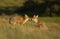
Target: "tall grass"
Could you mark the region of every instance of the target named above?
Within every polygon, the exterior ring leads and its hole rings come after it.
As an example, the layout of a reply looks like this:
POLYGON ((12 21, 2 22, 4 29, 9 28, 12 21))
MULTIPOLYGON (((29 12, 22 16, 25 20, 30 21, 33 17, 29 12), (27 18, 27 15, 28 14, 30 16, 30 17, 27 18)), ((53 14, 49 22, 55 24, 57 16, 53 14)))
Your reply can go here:
POLYGON ((17 25, 17 23, 14 27, 12 24, 9 24, 9 16, 0 16, 0 39, 60 39, 60 18, 56 17, 51 18, 47 17, 41 17, 40 19, 45 22, 49 30, 49 32, 45 31, 46 30, 41 30, 35 27, 33 22, 31 21, 26 22, 24 25, 17 25))

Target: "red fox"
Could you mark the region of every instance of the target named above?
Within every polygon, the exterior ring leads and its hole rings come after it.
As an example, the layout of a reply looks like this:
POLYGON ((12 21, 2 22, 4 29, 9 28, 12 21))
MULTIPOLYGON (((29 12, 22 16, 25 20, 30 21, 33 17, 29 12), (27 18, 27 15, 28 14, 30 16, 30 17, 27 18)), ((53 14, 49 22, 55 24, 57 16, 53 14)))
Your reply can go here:
POLYGON ((40 22, 42 21, 38 18, 38 14, 37 16, 34 15, 32 19, 33 23, 34 22, 36 26, 37 27, 43 30, 48 30, 48 28, 44 22, 40 22))
POLYGON ((9 23, 14 24, 12 25, 19 24, 25 24, 29 19, 29 15, 28 17, 25 13, 25 16, 14 16, 9 19, 9 23))

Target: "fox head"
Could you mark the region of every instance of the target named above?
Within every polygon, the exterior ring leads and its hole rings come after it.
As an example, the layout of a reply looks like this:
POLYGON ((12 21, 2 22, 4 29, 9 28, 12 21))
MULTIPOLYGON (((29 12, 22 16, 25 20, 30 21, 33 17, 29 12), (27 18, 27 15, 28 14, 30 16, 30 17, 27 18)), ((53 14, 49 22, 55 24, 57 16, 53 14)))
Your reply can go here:
POLYGON ((38 15, 35 16, 35 14, 32 19, 32 22, 33 20, 36 24, 38 21, 38 15))

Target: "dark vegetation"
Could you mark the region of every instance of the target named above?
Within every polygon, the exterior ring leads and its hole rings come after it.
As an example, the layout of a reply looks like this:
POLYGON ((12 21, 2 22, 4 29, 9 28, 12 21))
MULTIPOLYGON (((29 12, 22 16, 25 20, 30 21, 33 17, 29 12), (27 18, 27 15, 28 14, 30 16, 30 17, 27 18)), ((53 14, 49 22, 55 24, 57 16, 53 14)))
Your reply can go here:
MULTIPOLYGON (((47 0, 43 0, 43 2, 39 2, 38 0, 34 1, 36 0, 29 0, 25 2, 24 1, 23 6, 16 6, 18 5, 14 6, 15 5, 11 6, 0 6, 0 15, 4 14, 8 15, 12 15, 16 13, 16 14, 25 15, 23 14, 28 14, 29 16, 33 16, 35 13, 35 15, 44 16, 42 17, 47 16, 51 17, 58 16, 59 18, 60 14, 60 1, 58 0, 52 0, 54 1, 47 0)), ((17 0, 15 0, 15 1, 16 1, 17 0)))

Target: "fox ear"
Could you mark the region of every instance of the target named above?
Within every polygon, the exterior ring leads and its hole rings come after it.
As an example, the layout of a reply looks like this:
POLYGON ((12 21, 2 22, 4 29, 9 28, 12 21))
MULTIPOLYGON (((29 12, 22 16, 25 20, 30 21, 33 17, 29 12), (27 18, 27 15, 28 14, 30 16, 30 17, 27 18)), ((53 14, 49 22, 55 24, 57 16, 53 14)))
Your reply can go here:
POLYGON ((38 14, 36 17, 38 18, 38 14))
POLYGON ((32 17, 37 17, 35 15, 32 17))
POLYGON ((24 15, 27 16, 27 14, 24 15))
POLYGON ((27 13, 26 15, 25 13, 25 17, 28 17, 27 13))

